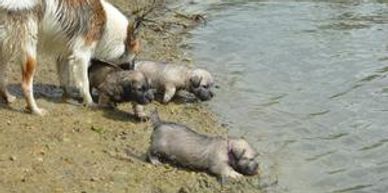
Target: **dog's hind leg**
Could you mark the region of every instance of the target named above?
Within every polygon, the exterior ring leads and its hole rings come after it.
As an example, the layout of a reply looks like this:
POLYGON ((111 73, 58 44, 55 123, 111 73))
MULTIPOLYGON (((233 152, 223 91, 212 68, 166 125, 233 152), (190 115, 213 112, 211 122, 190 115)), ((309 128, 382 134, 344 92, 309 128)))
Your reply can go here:
POLYGON ((9 103, 13 102, 16 98, 15 96, 11 95, 8 91, 7 87, 8 83, 8 73, 9 63, 12 55, 15 55, 12 53, 12 49, 9 49, 9 44, 8 46, 9 39, 7 38, 8 34, 8 30, 6 27, 5 21, 6 17, 4 13, 0 13, 0 17, 3 19, 0 19, 0 69, 1 67, 0 74, 0 97, 4 99, 6 103, 10 104, 9 103))
POLYGON ((27 109, 31 111, 34 114, 43 115, 46 111, 38 107, 34 98, 33 93, 33 77, 35 73, 37 66, 37 45, 38 23, 38 19, 31 17, 33 18, 29 18, 25 21, 26 29, 26 33, 21 37, 21 41, 24 41, 25 50, 24 51, 24 61, 22 65, 22 87, 23 93, 26 99, 27 105, 27 109))
MULTIPOLYGON (((7 90, 8 80, 8 76, 9 58, 11 56, 9 56, 4 49, 3 51, 1 47, 0 50, 0 68, 3 70, 0 70, 0 95, 4 100, 7 104, 12 103, 16 98, 16 97, 9 93, 8 88, 7 90)), ((0 46, 2 46, 2 43, 0 39, 0 46)))

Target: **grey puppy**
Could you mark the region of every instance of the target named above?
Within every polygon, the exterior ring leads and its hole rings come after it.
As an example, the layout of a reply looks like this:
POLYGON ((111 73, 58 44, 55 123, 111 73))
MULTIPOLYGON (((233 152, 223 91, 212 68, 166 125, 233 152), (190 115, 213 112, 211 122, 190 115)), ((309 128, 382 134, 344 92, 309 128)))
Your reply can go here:
POLYGON ((153 164, 160 164, 162 160, 166 160, 181 166, 194 169, 205 170, 217 176, 223 183, 226 178, 238 178, 244 175, 254 175, 258 173, 258 163, 255 158, 258 154, 256 152, 245 140, 238 138, 230 138, 226 139, 221 137, 212 137, 200 134, 191 129, 186 126, 177 123, 161 121, 157 112, 155 110, 150 116, 154 128, 151 138, 151 144, 147 154, 149 161, 153 164))
POLYGON ((141 119, 145 119, 146 115, 142 105, 148 104, 152 101, 154 97, 153 93, 150 89, 149 83, 144 75, 140 71, 132 70, 123 70, 118 66, 97 60, 91 60, 91 65, 88 70, 89 81, 91 90, 93 88, 97 89, 99 96, 98 102, 99 106, 106 107, 115 107, 117 102, 127 102, 132 101, 132 105, 136 116, 141 119))
POLYGON ((163 102, 168 103, 179 90, 185 90, 194 94, 198 98, 203 101, 209 100, 215 95, 211 90, 214 84, 213 78, 209 72, 203 69, 192 69, 186 66, 182 65, 167 64, 163 63, 158 63, 150 61, 137 61, 134 66, 135 70, 139 70, 150 80, 150 84, 152 88, 156 88, 158 92, 163 93, 163 102))

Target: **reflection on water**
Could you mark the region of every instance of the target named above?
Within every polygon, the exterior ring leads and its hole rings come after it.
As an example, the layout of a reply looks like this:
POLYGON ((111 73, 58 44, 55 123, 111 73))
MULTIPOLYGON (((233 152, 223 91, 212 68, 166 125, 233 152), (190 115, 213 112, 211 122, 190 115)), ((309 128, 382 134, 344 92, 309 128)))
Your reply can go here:
POLYGON ((277 186, 266 188, 270 192, 293 192, 297 193, 326 192, 388 192, 388 186, 388 50, 388 1, 304 1, 260 1, 218 2, 210 6, 211 19, 207 26, 193 31, 194 37, 190 42, 196 61, 213 72, 220 87, 216 98, 209 103, 212 108, 224 121, 231 121, 230 131, 231 135, 244 135, 263 155, 263 176, 279 180, 277 186))

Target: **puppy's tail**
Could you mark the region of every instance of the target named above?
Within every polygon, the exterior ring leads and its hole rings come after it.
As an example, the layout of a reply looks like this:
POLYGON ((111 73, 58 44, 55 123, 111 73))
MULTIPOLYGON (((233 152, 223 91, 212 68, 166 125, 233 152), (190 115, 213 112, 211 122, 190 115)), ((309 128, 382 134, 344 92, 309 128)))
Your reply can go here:
POLYGON ((150 120, 154 128, 155 128, 159 125, 160 125, 162 121, 161 120, 159 116, 159 114, 156 108, 151 112, 150 116, 150 120))

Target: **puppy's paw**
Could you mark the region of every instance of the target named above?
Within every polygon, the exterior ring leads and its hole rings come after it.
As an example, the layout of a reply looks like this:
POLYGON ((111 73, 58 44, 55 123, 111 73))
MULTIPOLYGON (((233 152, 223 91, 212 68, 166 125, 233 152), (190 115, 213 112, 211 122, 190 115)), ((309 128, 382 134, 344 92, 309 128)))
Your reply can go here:
POLYGON ((149 116, 143 115, 136 115, 136 119, 141 122, 145 122, 149 120, 149 116))
POLYGON ((244 177, 243 176, 243 175, 235 171, 230 171, 227 175, 228 178, 237 179, 244 177))
POLYGON ((6 103, 9 104, 13 103, 16 99, 16 96, 9 94, 7 94, 5 98, 6 103))
POLYGON ((161 165, 162 164, 160 160, 159 160, 157 156, 150 155, 149 154, 147 158, 150 163, 154 165, 161 165))

